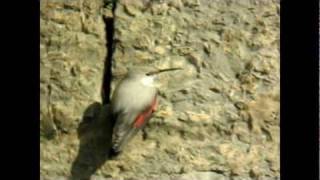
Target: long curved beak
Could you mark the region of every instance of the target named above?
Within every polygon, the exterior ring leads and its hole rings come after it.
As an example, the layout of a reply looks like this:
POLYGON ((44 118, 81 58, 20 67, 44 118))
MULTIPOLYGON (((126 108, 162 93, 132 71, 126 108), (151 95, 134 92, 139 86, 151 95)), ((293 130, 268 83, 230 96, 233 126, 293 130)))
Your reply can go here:
POLYGON ((167 69, 162 69, 149 72, 145 75, 148 75, 149 76, 158 74, 164 72, 177 70, 181 70, 184 68, 169 68, 167 69))

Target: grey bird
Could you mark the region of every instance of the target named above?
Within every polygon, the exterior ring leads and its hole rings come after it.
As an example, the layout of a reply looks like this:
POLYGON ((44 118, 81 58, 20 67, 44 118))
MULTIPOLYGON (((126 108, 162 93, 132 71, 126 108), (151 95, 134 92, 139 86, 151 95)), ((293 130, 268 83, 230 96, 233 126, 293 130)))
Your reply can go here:
POLYGON ((159 73, 176 70, 180 70, 182 68, 173 68, 157 70, 148 72, 145 68, 135 68, 130 70, 124 78, 120 82, 116 87, 113 94, 111 101, 111 110, 113 122, 112 147, 110 152, 110 156, 114 156, 119 154, 123 149, 137 133, 140 130, 144 128, 146 124, 150 119, 155 111, 157 107, 158 102, 157 97, 157 89, 155 85, 155 79, 159 73))

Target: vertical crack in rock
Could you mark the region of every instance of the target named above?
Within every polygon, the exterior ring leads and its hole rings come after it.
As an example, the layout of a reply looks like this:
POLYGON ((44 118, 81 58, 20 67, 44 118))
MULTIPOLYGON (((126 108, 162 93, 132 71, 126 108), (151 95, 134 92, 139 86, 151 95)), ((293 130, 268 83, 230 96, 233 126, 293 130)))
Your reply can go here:
POLYGON ((110 4, 112 7, 112 16, 105 16, 104 14, 103 18, 105 25, 106 41, 107 55, 105 61, 104 67, 104 71, 102 87, 102 103, 107 105, 110 101, 111 86, 112 74, 111 70, 112 64, 112 57, 114 50, 114 41, 113 37, 114 31, 114 13, 116 6, 116 0, 106 0, 105 3, 105 7, 109 6, 110 4))

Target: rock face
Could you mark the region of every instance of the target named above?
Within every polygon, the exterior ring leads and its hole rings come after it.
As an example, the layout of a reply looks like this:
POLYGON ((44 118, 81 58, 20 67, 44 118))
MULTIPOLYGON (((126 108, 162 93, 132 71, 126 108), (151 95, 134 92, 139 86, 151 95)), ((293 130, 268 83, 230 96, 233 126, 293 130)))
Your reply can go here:
POLYGON ((161 76, 160 101, 160 107, 154 118, 149 123, 144 133, 139 136, 129 145, 128 150, 119 160, 105 164, 105 170, 110 171, 116 165, 121 167, 120 172, 113 172, 112 176, 133 177, 156 177, 160 174, 179 174, 192 171, 213 171, 228 176, 250 177, 254 178, 273 177, 279 176, 279 11, 279 5, 277 1, 245 1, 191 0, 136 1, 120 0, 115 11, 115 34, 116 46, 113 63, 113 71, 116 75, 132 65, 145 65, 158 68, 183 67, 184 71, 168 73, 161 76))
MULTIPOLYGON (((103 143, 103 132, 91 131, 84 140, 71 133, 57 137, 52 140, 43 140, 41 144, 41 175, 45 177, 66 176, 77 174, 83 177, 93 176, 108 179, 224 179, 240 180, 259 179, 265 180, 278 179, 280 175, 279 153, 279 103, 280 99, 279 84, 280 79, 279 66, 279 0, 143 0, 135 1, 127 0, 118 0, 114 13, 114 37, 115 49, 112 62, 112 71, 114 76, 126 72, 129 67, 138 65, 153 68, 184 67, 182 71, 170 72, 160 76, 160 105, 154 117, 148 124, 144 131, 139 133, 117 159, 107 160, 100 147, 103 143), (83 142, 89 142, 97 133, 100 138, 83 153, 83 142), (83 160, 79 160, 80 154, 85 154, 83 160)), ((66 1, 58 6, 56 1, 42 1, 41 20, 41 71, 42 75, 41 88, 41 118, 49 128, 57 127, 59 120, 62 124, 71 122, 77 125, 76 117, 80 117, 82 109, 93 101, 99 101, 105 52, 104 27, 99 10, 102 6, 102 2, 95 0, 89 1, 66 1), (74 65, 79 75, 73 77, 74 65), (81 20, 81 13, 85 13, 85 21, 81 20), (64 5, 72 2, 78 2, 71 5, 64 5)), ((105 119, 98 111, 91 115, 105 119)), ((115 78, 112 83, 112 88, 119 80, 115 78)))
POLYGON ((71 0, 66 1, 58 0, 41 0, 40 33, 40 94, 40 109, 41 131, 43 135, 51 136, 60 132, 67 132, 77 127, 85 108, 95 101, 100 101, 101 97, 100 91, 102 82, 106 52, 105 24, 103 20, 101 12, 103 4, 103 0, 79 0, 81 1, 71 0))

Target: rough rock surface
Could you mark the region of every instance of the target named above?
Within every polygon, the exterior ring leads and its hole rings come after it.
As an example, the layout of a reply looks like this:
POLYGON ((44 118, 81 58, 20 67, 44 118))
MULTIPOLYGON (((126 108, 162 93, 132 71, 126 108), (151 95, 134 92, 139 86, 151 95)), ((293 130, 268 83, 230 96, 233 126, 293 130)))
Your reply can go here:
POLYGON ((100 91, 102 82, 106 52, 105 24, 102 17, 102 12, 103 0, 70 0, 66 1, 60 0, 42 0, 40 10, 41 14, 40 19, 40 109, 41 133, 46 136, 51 136, 61 132, 68 132, 76 128, 80 121, 85 108, 95 101, 100 101, 101 97, 100 91))
MULTIPOLYGON (((280 97, 279 86, 280 75, 279 70, 279 1, 247 0, 142 0, 138 1, 118 0, 115 12, 115 51, 113 55, 112 67, 114 76, 125 72, 129 66, 142 65, 155 68, 184 67, 183 71, 167 73, 161 76, 160 101, 159 109, 144 131, 139 133, 128 146, 125 152, 115 159, 107 160, 104 150, 107 146, 105 133, 109 130, 97 130, 101 127, 109 127, 90 121, 96 117, 103 120, 106 115, 99 113, 99 109, 104 108, 97 104, 88 113, 89 119, 82 136, 74 133, 58 136, 52 140, 42 140, 41 145, 41 172, 42 177, 72 176, 78 179, 94 175, 93 179, 97 178, 114 179, 211 179, 241 180, 258 179, 264 180, 278 179, 280 175, 279 150, 279 101, 280 97)), ((94 50, 82 49, 75 45, 67 45, 56 53, 65 52, 69 47, 76 50, 64 54, 79 58, 92 53, 101 54, 103 63, 104 41, 101 39, 101 47, 95 47, 94 50)), ((84 81, 96 84, 90 85, 89 91, 97 94, 95 100, 99 100, 102 68, 96 57, 97 76, 84 81)), ((57 32, 49 34, 55 26, 50 26, 51 20, 45 20, 45 15, 41 15, 44 31, 43 41, 57 36, 57 32)), ((47 44, 42 46, 42 63, 51 65, 48 59, 49 53, 47 44)), ((83 62, 72 58, 62 63, 74 63, 83 69, 92 61, 83 62)), ((60 22, 61 27, 68 27, 68 23, 74 23, 71 28, 75 28, 78 20, 60 22)), ((85 39, 84 43, 98 45, 98 39, 85 39)), ((65 110, 75 110, 69 107, 82 104, 75 99, 65 110)), ((75 80, 89 77, 81 72, 75 80)), ((61 29, 62 35, 67 34, 68 29, 61 29)), ((62 83, 67 82, 68 78, 59 78, 62 83)), ((57 67, 58 73, 68 72, 61 69, 57 67)), ((62 12, 68 12, 68 7, 63 7, 62 12)), ((96 17, 90 13, 86 18, 96 17)), ((116 78, 112 84, 113 88, 117 82, 116 78)), ((87 91, 81 90, 74 93, 82 93, 87 91)), ((62 37, 57 37, 57 41, 62 41, 62 37)), ((70 97, 63 94, 61 98, 70 97)), ((95 4, 99 1, 89 1, 95 4)), ((50 11, 43 11, 46 15, 50 11)), ((70 36, 78 33, 72 32, 70 36)))

